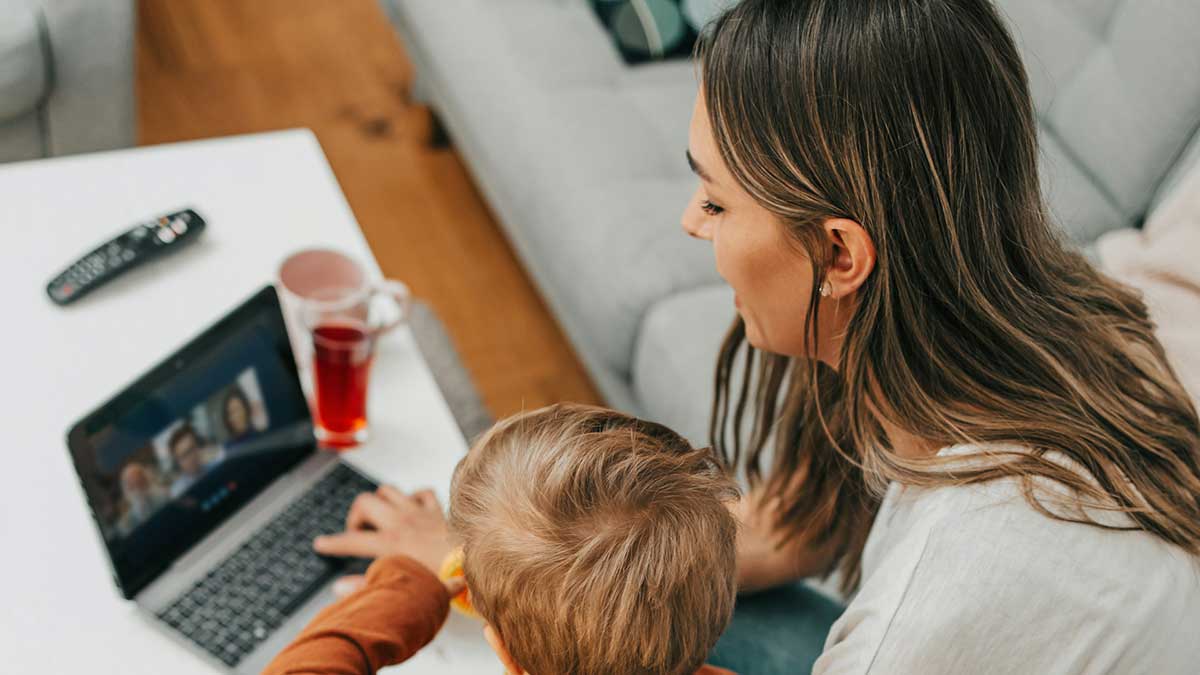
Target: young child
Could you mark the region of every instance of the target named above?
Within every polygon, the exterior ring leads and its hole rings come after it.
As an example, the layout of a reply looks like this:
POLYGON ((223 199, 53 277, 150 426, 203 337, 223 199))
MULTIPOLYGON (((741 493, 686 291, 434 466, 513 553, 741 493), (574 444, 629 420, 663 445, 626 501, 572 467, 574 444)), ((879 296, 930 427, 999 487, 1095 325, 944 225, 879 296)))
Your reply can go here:
MULTIPOLYGON (((451 488, 450 531, 462 543, 464 571, 472 605, 486 623, 485 634, 510 675, 594 675, 723 673, 703 663, 730 619, 734 603, 736 522, 727 507, 737 496, 737 489, 708 450, 695 449, 667 427, 591 406, 561 404, 506 419, 484 434, 456 469, 451 488)), ((451 591, 431 571, 439 563, 423 551, 424 563, 402 554, 381 557, 370 567, 363 586, 322 612, 266 670, 267 675, 367 673, 405 660, 432 639, 447 615, 451 591)), ((412 523, 440 520, 440 509, 430 495, 408 497, 384 487, 377 498, 413 515, 412 523)), ((364 511, 383 509, 367 495, 357 518, 353 509, 347 527, 378 526, 364 511)), ((392 541, 423 541, 431 528, 423 534, 398 532, 392 541)))

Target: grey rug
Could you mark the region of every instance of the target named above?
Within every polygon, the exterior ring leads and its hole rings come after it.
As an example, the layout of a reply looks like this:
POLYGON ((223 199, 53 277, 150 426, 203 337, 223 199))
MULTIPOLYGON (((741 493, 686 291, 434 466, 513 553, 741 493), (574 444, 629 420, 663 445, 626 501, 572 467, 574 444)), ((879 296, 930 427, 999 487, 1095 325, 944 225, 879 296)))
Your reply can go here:
POLYGON ((413 307, 410 324, 414 337, 465 439, 470 443, 481 433, 489 428, 494 420, 485 406, 450 337, 441 321, 431 307, 420 301, 415 301, 413 307))

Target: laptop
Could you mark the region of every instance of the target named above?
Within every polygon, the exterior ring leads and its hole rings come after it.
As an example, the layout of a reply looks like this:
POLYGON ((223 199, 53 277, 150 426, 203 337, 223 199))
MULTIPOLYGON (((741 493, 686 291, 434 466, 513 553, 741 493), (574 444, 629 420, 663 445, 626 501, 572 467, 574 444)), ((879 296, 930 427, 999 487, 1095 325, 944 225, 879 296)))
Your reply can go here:
POLYGON ((258 673, 333 596, 330 586, 337 576, 365 568, 365 561, 326 558, 311 551, 315 535, 341 531, 350 503, 361 492, 375 489, 378 484, 331 453, 319 451, 275 289, 269 285, 74 425, 68 433, 68 448, 97 528, 109 556, 115 585, 149 623, 223 672, 258 673))

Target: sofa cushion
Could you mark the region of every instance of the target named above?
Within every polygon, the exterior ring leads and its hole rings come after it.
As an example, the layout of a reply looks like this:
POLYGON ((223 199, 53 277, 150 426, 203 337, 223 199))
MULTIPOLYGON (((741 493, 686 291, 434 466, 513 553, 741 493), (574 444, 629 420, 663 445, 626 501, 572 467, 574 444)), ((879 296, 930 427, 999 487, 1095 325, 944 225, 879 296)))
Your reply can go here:
POLYGON ((49 81, 46 57, 41 37, 40 16, 38 10, 25 0, 0 0, 0 58, 0 122, 13 120, 34 110, 45 96, 49 81))
POLYGON ((21 117, 7 120, 0 122, 0 162, 9 162, 44 158, 45 152, 43 128, 37 112, 33 110, 21 117))
POLYGON ((708 445, 710 410, 713 400, 716 359, 721 344, 736 315, 732 290, 726 284, 713 284, 679 293, 656 304, 645 317, 635 351, 632 377, 634 387, 643 415, 673 428, 696 445, 708 445))
POLYGON ((1158 185, 1200 123, 1200 13, 1200 3, 1181 0, 998 0, 998 6, 1010 18, 1026 64, 1044 136, 1055 139, 1057 154, 1076 166, 1053 160, 1046 167, 1051 205, 1072 233, 1088 233, 1136 223, 1143 217, 1158 185), (1080 176, 1087 177, 1106 204, 1121 216, 1116 224, 1080 221, 1096 211, 1096 205, 1082 207, 1064 200, 1095 196, 1072 184, 1080 176))
POLYGON ((597 86, 563 89, 540 96, 539 127, 525 142, 540 161, 539 173, 548 174, 547 179, 583 185, 639 177, 651 179, 687 170, 683 155, 685 144, 672 153, 657 121, 661 115, 647 115, 624 87, 597 86))
POLYGON ((1171 169, 1167 176, 1159 186, 1151 206, 1151 210, 1157 209, 1182 183, 1185 176, 1192 175, 1200 170, 1200 128, 1198 128, 1188 145, 1180 154, 1180 158, 1171 169))
POLYGON ((1051 132, 1043 127, 1039 129, 1039 142, 1041 154, 1040 175, 1043 193, 1054 218, 1065 230, 1071 241, 1086 246, 1103 233, 1125 226, 1127 221, 1122 213, 1075 160, 1071 154, 1051 132))
POLYGON ((603 364, 627 378, 642 318, 655 303, 676 293, 720 280, 716 273, 711 244, 687 238, 680 225, 681 212, 695 189, 694 178, 648 178, 595 185, 567 185, 559 192, 544 194, 537 216, 522 225, 521 235, 528 247, 529 266, 542 285, 550 288, 550 294, 557 300, 555 310, 573 315, 567 323, 584 332, 603 364))
MULTIPOLYGON (((595 18, 581 2, 558 0, 506 0, 502 3, 491 3, 475 11, 485 11, 493 15, 495 23, 487 22, 489 30, 501 27, 500 33, 509 46, 512 59, 506 66, 519 72, 543 89, 615 82, 625 66, 603 31, 598 30, 595 18)), ((431 7, 427 10, 422 7, 421 12, 442 11, 431 7)), ((398 5, 410 4, 411 0, 397 1, 398 5)), ((434 0, 439 4, 448 0, 434 0)))
POLYGON ((652 175, 667 163, 660 154, 660 133, 625 96, 623 77, 626 70, 582 0, 507 0, 502 4, 459 0, 386 0, 410 36, 407 44, 460 148, 465 151, 490 198, 503 201, 506 225, 518 226, 530 217, 524 207, 565 183, 595 182, 621 176, 652 175))
POLYGON ((668 161, 664 171, 672 175, 692 176, 684 157, 688 142, 689 124, 699 84, 695 78, 695 64, 686 60, 676 60, 630 68, 622 82, 622 88, 625 98, 633 105, 650 127, 658 134, 664 154, 668 161))

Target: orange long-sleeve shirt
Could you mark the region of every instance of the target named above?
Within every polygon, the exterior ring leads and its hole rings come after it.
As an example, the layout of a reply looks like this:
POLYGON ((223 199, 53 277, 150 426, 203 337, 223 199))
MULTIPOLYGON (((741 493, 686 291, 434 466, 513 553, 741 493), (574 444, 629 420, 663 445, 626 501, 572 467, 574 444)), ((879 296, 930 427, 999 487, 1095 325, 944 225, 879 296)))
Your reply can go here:
POLYGON ((263 671, 263 675, 373 675, 379 668, 405 661, 431 641, 443 624, 449 611, 449 597, 443 585, 432 572, 411 558, 395 556, 377 560, 368 569, 363 587, 334 603, 318 614, 292 643, 281 652, 263 671))
MULTIPOLYGON (((450 598, 443 585, 429 570, 411 558, 395 556, 377 560, 368 570, 364 586, 320 612, 292 643, 279 654, 263 671, 263 675, 373 675, 378 669, 405 661, 433 639, 447 617, 450 598)), ((734 675, 729 671, 704 665, 695 675, 734 675)))

